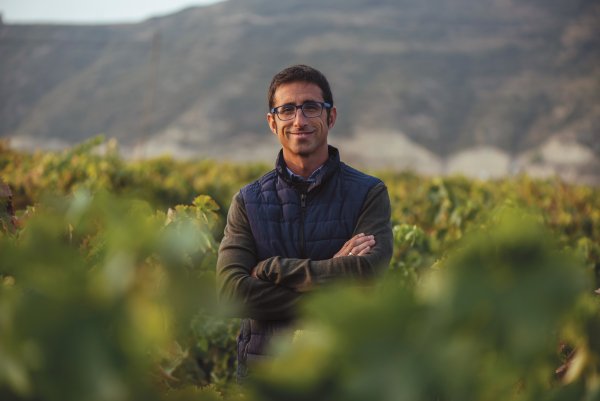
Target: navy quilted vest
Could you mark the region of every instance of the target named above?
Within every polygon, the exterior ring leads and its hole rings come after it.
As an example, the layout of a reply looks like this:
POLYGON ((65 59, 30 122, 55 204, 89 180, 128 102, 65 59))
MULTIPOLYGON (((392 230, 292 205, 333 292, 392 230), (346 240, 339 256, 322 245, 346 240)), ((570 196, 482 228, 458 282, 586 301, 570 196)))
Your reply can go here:
MULTIPOLYGON (((341 162, 336 148, 329 146, 330 157, 311 184, 290 177, 280 152, 275 169, 256 181, 244 187, 241 191, 256 246, 258 260, 262 260, 275 256, 319 260, 332 258, 345 242, 351 238, 366 196, 370 189, 381 181, 358 171, 341 162)), ((259 321, 248 319, 243 322, 238 342, 238 360, 244 365, 247 358, 263 354, 264 348, 274 334, 287 325, 287 322, 271 321, 259 321)))
POLYGON ((331 258, 352 235, 365 198, 369 190, 381 180, 360 172, 340 162, 338 150, 329 146, 330 157, 311 184, 292 179, 287 172, 281 152, 277 162, 277 168, 241 190, 252 232, 256 243, 258 261, 274 256, 320 260, 331 258))

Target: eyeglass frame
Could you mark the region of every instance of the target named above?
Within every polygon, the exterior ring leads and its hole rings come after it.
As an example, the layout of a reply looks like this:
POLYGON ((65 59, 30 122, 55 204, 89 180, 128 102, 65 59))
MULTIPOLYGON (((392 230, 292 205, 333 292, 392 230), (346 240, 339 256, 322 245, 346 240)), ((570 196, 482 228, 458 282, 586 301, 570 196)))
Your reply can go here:
POLYGON ((305 118, 316 118, 322 115, 323 110, 328 110, 332 108, 332 104, 325 102, 311 101, 307 101, 299 105, 288 103, 283 105, 271 108, 270 112, 278 117, 280 121, 289 121, 294 119, 299 108, 301 110, 302 114, 305 118), (319 104, 321 107, 321 111, 319 115, 310 117, 306 115, 303 108, 307 104, 319 104), (279 114, 278 109, 285 106, 291 106, 295 107, 293 117, 284 120, 279 114))

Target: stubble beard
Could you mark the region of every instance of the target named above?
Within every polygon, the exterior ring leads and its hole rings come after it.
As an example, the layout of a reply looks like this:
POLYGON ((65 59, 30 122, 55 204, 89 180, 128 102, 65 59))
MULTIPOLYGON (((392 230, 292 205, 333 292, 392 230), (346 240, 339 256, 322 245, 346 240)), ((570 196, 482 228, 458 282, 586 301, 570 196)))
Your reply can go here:
MULTIPOLYGON (((293 151, 294 154, 302 158, 308 158, 316 152, 316 145, 312 144, 308 149, 301 145, 301 142, 294 138, 295 135, 285 131, 285 129, 279 130, 279 127, 277 121, 275 121, 276 132, 278 132, 277 136, 280 138, 284 138, 288 144, 288 148, 293 151), (297 145, 299 146, 289 146, 293 144, 297 145)), ((314 133, 310 135, 315 135, 314 133)))

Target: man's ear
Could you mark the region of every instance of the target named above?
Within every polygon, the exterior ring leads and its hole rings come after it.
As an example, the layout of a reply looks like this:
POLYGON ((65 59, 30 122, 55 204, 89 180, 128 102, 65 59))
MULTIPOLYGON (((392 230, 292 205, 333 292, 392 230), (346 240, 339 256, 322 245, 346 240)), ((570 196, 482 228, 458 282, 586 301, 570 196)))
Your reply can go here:
POLYGON ((335 106, 329 111, 328 124, 328 128, 331 129, 335 124, 337 116, 337 110, 335 106))
POLYGON ((271 130, 273 134, 277 135, 277 126, 276 122, 275 117, 272 113, 267 113, 267 120, 269 127, 271 130))

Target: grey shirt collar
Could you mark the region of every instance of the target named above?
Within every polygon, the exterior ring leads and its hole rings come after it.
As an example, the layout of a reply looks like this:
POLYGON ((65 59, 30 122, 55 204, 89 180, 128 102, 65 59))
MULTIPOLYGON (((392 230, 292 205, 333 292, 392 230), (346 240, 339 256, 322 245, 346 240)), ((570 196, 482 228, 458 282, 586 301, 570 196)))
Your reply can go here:
POLYGON ((316 178, 320 171, 324 166, 324 164, 320 165, 316 170, 314 170, 308 178, 305 178, 301 176, 294 173, 286 166, 286 169, 292 180, 296 180, 302 182, 310 183, 314 183, 316 180, 316 178))

